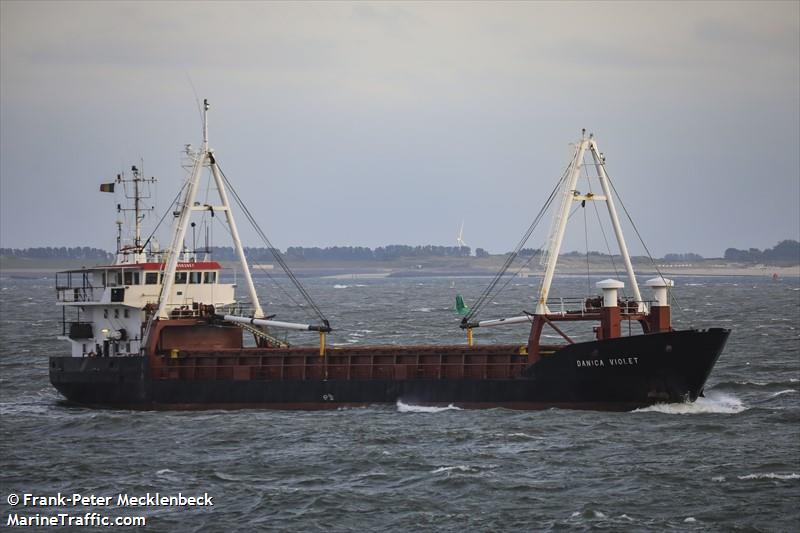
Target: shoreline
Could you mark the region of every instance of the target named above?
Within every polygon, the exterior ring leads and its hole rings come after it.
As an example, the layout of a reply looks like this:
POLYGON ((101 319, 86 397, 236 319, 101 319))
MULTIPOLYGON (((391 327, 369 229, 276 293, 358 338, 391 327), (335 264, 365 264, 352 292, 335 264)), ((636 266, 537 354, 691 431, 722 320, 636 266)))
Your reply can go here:
MULTIPOLYGON (((365 267, 360 265, 351 267, 296 267, 292 270, 300 277, 338 280, 357 279, 409 278, 424 277, 488 277, 496 275, 496 271, 485 268, 434 268, 410 269, 406 267, 389 268, 383 267, 365 267)), ((736 266, 662 268, 661 273, 666 277, 696 276, 719 277, 730 277, 743 276, 772 278, 776 273, 778 278, 800 278, 800 265, 778 267, 760 266, 736 266)), ((53 274, 70 268, 56 267, 32 267, 0 268, 0 277, 31 277, 31 275, 53 274)), ((561 275, 578 276, 585 276, 587 270, 569 266, 560 268, 561 275)), ((600 268, 589 272, 593 276, 614 276, 615 272, 606 268, 600 268)), ((657 271, 651 267, 635 268, 639 276, 658 275, 657 271)), ((538 271, 532 271, 519 279, 539 278, 542 273, 538 271)), ((282 272, 271 272, 272 276, 284 277, 282 272)), ((256 278, 264 276, 255 270, 253 274, 256 278)), ((623 276, 625 271, 620 270, 618 275, 623 276)), ((230 268, 227 264, 223 267, 230 268)))

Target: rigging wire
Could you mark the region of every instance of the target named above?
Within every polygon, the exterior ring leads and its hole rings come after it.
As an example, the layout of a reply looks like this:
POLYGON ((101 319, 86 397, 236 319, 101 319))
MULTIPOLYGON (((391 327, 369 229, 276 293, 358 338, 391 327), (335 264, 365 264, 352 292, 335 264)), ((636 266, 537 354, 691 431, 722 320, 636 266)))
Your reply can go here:
POLYGON ((572 164, 572 162, 567 167, 546 201, 523 236, 520 240, 515 249, 506 259, 499 272, 495 275, 490 283, 483 291, 470 311, 462 320, 462 324, 468 323, 478 312, 485 304, 488 299, 493 293, 494 289, 510 267, 513 262, 517 257, 520 251, 530 237, 534 230, 540 222, 544 214, 552 203, 558 192, 572 164))
MULTIPOLYGON (((587 282, 587 294, 591 294, 590 267, 590 261, 588 245, 588 228, 586 204, 586 200, 583 200, 581 204, 583 211, 585 245, 587 282)), ((582 160, 582 167, 584 176, 590 193, 591 193, 591 180, 587 166, 582 160)))
MULTIPOLYGON (((501 294, 523 269, 527 267, 534 259, 540 257, 545 244, 544 241, 536 250, 536 252, 529 257, 511 276, 507 277, 506 281, 498 290, 494 292, 493 297, 501 294)), ((577 207, 572 210, 572 212, 567 216, 568 222, 577 211, 577 207)))
POLYGON ((183 185, 163 215, 151 233, 142 245, 142 249, 145 249, 166 217, 177 203, 180 197, 187 185, 189 181, 185 181, 183 185))
MULTIPOLYGON (((637 227, 615 187, 606 170, 607 181, 610 185, 612 190, 619 201, 632 227, 648 256, 652 265, 655 269, 662 281, 666 279, 655 262, 637 227)), ((677 299, 671 291, 669 293, 671 299, 682 313, 684 312, 677 299)))
POLYGON ((583 213, 584 230, 585 242, 586 272, 587 276, 586 280, 587 284, 587 294, 591 292, 590 267, 590 262, 588 244, 588 228, 586 211, 585 206, 585 201, 584 199, 581 205, 583 213))
MULTIPOLYGON (((595 212, 599 227, 601 231, 611 263, 615 273, 615 279, 619 279, 619 272, 617 268, 614 260, 614 256, 611 250, 609 242, 605 231, 602 222, 596 202, 592 202, 595 212)), ((592 194, 591 187, 591 183, 589 183, 589 190, 592 194)), ((623 297, 625 296, 625 292, 624 288, 622 289, 623 297)))
MULTIPOLYGON (((285 295, 292 304, 301 309, 302 309, 306 317, 311 318, 315 318, 302 303, 298 302, 285 288, 282 284, 278 283, 277 279, 258 263, 254 263, 252 258, 247 258, 250 265, 254 268, 265 274, 275 287, 285 295)), ((224 223, 220 221, 221 226, 232 238, 232 233, 229 228, 224 223)))
POLYGON ((272 253, 275 259, 312 309, 313 309, 317 316, 324 324, 328 325, 328 321, 323 313, 313 300, 310 295, 288 266, 279 251, 274 247, 236 191, 220 166, 218 162, 215 162, 225 183, 231 192, 235 200, 246 217, 264 243, 272 253))

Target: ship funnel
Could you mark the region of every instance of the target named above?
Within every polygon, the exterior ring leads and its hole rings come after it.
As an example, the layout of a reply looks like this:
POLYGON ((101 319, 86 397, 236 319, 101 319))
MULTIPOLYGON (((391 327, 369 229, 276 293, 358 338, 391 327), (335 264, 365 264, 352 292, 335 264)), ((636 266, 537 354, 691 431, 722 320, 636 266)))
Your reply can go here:
POLYGON ((617 290, 624 288, 624 283, 618 280, 611 279, 607 279, 596 283, 596 287, 603 290, 603 307, 617 307, 618 305, 617 290))
POLYGON ((661 277, 658 277, 650 279, 645 284, 653 290, 653 291, 657 306, 664 307, 669 307, 669 302, 668 289, 674 286, 674 281, 672 280, 661 277))

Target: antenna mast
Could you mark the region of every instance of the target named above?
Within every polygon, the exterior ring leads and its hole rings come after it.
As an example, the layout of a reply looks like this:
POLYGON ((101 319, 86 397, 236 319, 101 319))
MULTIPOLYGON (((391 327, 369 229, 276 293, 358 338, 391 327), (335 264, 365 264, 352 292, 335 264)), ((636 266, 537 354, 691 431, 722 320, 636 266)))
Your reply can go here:
POLYGON ((157 181, 155 177, 145 178, 139 168, 133 164, 131 168, 132 178, 128 179, 123 173, 117 175, 116 182, 122 184, 125 192, 125 198, 133 202, 133 207, 124 207, 119 203, 117 207, 118 213, 133 211, 134 215, 134 230, 132 243, 126 246, 122 245, 122 217, 118 222, 118 244, 117 249, 118 261, 124 263, 131 262, 135 263, 146 261, 141 235, 142 225, 146 212, 154 210, 153 206, 143 208, 141 200, 151 198, 149 191, 145 194, 143 184, 151 184, 157 181), (133 195, 128 195, 127 183, 133 184, 133 195), (132 254, 132 260, 128 261, 128 254, 132 254))

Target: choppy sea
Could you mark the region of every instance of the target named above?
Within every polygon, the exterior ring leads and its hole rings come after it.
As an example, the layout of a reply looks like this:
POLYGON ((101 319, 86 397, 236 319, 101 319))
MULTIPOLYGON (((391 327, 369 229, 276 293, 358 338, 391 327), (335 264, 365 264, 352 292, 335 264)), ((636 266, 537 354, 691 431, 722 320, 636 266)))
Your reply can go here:
MULTIPOLYGON (((532 412, 497 409, 475 411, 399 404, 320 412, 268 411, 139 412, 66 407, 48 381, 47 356, 67 353, 66 343, 59 341, 61 310, 56 307, 53 274, 1 275, 0 285, 0 529, 10 529, 9 516, 59 515, 145 516, 148 525, 128 531, 571 531, 800 531, 800 280, 763 277, 676 277, 676 327, 731 327, 731 338, 707 384, 705 397, 693 404, 662 405, 625 413, 583 412, 556 409, 532 412), (168 496, 210 494, 213 507, 116 507, 118 495, 140 496, 157 493, 168 496), (46 496, 79 494, 112 497, 111 506, 10 506, 10 494, 46 496)), ((330 341, 339 344, 465 342, 452 308, 456 292, 472 303, 488 281, 484 278, 318 279, 303 280, 336 329, 330 341)), ((533 309, 537 280, 519 278, 486 307, 483 318, 514 315, 533 309)), ((257 280, 266 309, 287 320, 304 319, 306 309, 291 311, 269 279, 257 280)), ((526 341, 525 327, 476 331, 476 342, 526 341)), ((552 293, 581 297, 596 280, 569 276, 555 285, 552 293)), ((297 333, 289 339, 294 343, 316 342, 297 333)), ((54 531, 59 528, 26 527, 30 530, 54 531)))

